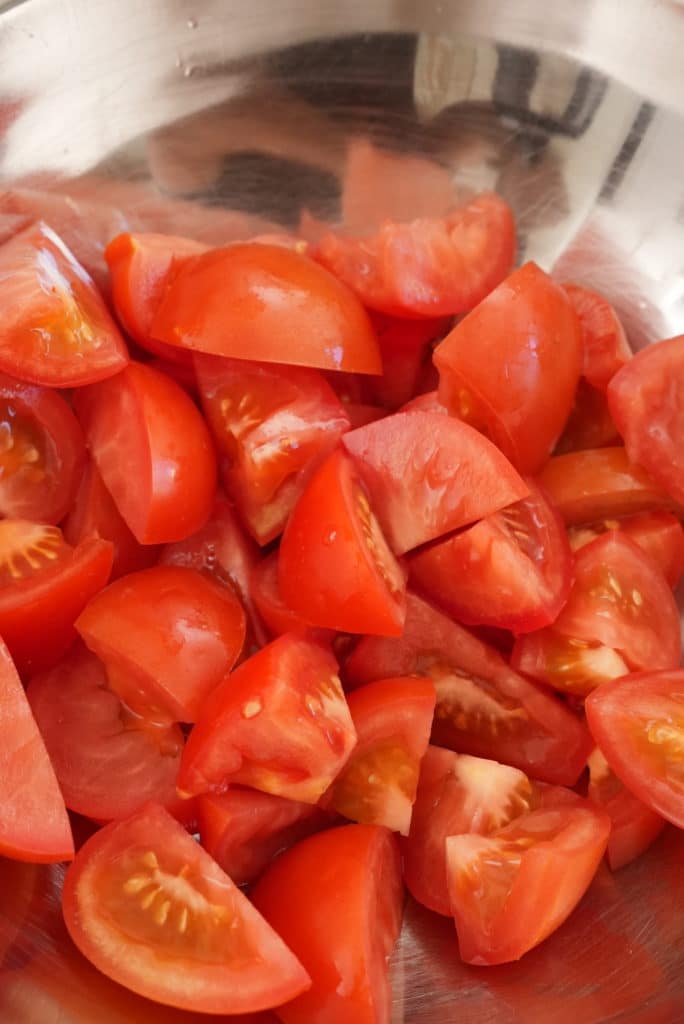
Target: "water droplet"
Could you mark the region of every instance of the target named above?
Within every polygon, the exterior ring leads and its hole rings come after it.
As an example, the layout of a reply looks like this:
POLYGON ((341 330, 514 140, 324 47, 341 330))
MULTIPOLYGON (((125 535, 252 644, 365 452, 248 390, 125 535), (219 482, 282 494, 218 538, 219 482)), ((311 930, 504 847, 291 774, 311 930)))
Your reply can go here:
POLYGON ((187 19, 187 27, 192 30, 196 29, 198 25, 198 22, 196 18, 192 17, 187 19))
POLYGON ((183 67, 183 76, 187 78, 191 77, 195 73, 198 67, 192 64, 188 64, 183 67))
POLYGON ((326 546, 332 545, 336 541, 337 535, 337 531, 334 529, 332 529, 324 536, 323 541, 326 546))

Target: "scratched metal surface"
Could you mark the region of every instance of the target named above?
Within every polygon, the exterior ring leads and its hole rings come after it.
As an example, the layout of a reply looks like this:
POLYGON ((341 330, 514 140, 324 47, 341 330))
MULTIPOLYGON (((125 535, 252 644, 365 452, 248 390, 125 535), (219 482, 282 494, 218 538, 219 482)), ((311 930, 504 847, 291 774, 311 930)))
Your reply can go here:
MULTIPOLYGON (((595 283, 615 300, 635 346, 684 330, 684 72, 681 65, 684 7, 673 0, 580 0, 556 4, 543 0, 80 0, 29 0, 0 6, 0 174, 1 182, 55 189, 82 202, 97 195, 135 224, 219 241, 273 225, 297 226, 304 207, 310 220, 338 219, 348 153, 365 138, 399 161, 413 154, 406 210, 438 192, 446 172, 454 189, 495 187, 511 201, 520 220, 522 252, 563 276, 595 283)), ((416 1024, 597 1024, 610 1021, 664 1024, 684 1020, 684 835, 669 828, 645 858, 614 876, 603 870, 576 914, 557 934, 517 965, 481 970, 459 964, 452 925, 410 903, 393 965, 394 1022, 416 1024)), ((148 1004, 98 975, 70 945, 58 913, 61 871, 0 862, 0 1023, 5 1024, 81 1024, 120 1022, 190 1022, 199 1018, 148 1004)))

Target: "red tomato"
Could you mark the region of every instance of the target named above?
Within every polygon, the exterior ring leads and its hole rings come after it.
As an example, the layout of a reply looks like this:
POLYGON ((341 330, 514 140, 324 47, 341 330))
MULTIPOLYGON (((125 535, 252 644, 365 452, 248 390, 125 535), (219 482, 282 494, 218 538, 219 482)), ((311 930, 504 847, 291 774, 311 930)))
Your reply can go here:
MULTIPOLYGON (((171 358, 166 355, 152 358, 146 365, 172 379, 186 392, 193 401, 198 402, 199 398, 194 362, 194 358, 191 353, 185 353, 181 350, 172 350, 176 352, 180 352, 184 359, 180 360, 175 356, 171 358)), ((162 342, 157 345, 162 346, 162 342)))
POLYGON ((495 446, 470 426, 452 417, 422 412, 395 414, 346 434, 342 442, 356 462, 357 468, 365 484, 382 529, 395 553, 401 554, 447 532, 472 523, 524 497, 530 490, 495 446))
POLYGON ((684 684, 684 670, 641 672, 603 685, 588 697, 585 705, 589 725, 597 745, 614 773, 632 793, 653 810, 680 828, 684 827, 684 786, 681 769, 681 752, 684 741, 684 700, 682 696, 684 684))
POLYGON ((79 391, 76 396, 76 409, 97 467, 121 514, 138 541, 147 545, 184 539, 205 524, 210 512, 216 486, 216 464, 211 438, 199 412, 185 392, 171 379, 140 363, 132 363, 115 378, 79 391))
POLYGON ((125 233, 116 236, 105 249, 105 256, 110 272, 113 303, 118 317, 125 330, 139 344, 150 351, 172 359, 183 355, 182 350, 156 342, 151 336, 151 324, 169 282, 187 257, 204 253, 208 247, 193 240, 177 236, 147 233, 134 234, 125 233))
POLYGON ((310 624, 349 632, 364 632, 398 635, 402 632, 405 603, 405 578, 402 570, 389 548, 350 458, 338 449, 313 474, 291 515, 280 546, 278 570, 280 592, 286 605, 310 624))
POLYGON ((588 760, 589 774, 588 797, 604 809, 611 819, 612 825, 606 853, 610 868, 615 871, 631 862, 649 848, 661 832, 665 824, 665 820, 635 796, 617 779, 600 750, 596 748, 588 760))
POLYGON ((462 313, 473 308, 510 272, 515 256, 515 231, 512 213, 505 201, 493 193, 482 193, 443 218, 421 218, 408 223, 383 222, 375 235, 359 239, 328 233, 321 239, 316 251, 316 258, 353 289, 368 308, 396 316, 413 317, 436 317, 462 313))
POLYGON ((172 809, 178 802, 175 785, 184 739, 177 725, 154 726, 130 711, 109 688, 106 672, 100 660, 78 644, 53 669, 32 678, 27 690, 28 699, 52 762, 66 805, 72 810, 99 821, 128 817, 149 800, 154 800, 172 809))
POLYGON ((401 928, 403 896, 400 862, 396 841, 386 829, 365 825, 349 825, 323 832, 304 840, 278 858, 264 874, 251 895, 256 906, 301 961, 312 979, 311 989, 277 1010, 283 1024, 377 1024, 390 1020, 391 1002, 388 962, 401 928))
POLYGON ((581 525, 607 518, 612 519, 639 512, 672 507, 673 501, 641 468, 630 461, 623 447, 608 447, 593 450, 579 451, 553 457, 548 461, 539 475, 538 482, 543 486, 562 516, 567 525, 581 525))
POLYGON ((435 706, 435 688, 429 679, 402 677, 372 682, 354 691, 347 699, 357 736, 357 743, 350 758, 323 798, 324 806, 330 806, 347 818, 365 824, 381 825, 404 835, 408 834, 418 781, 421 760, 428 746, 435 706))
POLYGON ((276 856, 302 839, 331 823, 330 817, 317 807, 255 790, 232 786, 225 792, 200 796, 197 801, 201 842, 203 846, 238 886, 254 882, 276 856))
POLYGON ((684 503, 684 453, 681 442, 684 429, 684 335, 649 346, 641 351, 614 376, 608 389, 608 398, 611 414, 624 440, 628 457, 645 469, 652 479, 679 503, 684 503))
POLYGON ((160 565, 119 579, 94 598, 78 618, 76 627, 87 645, 105 663, 111 687, 132 711, 159 721, 193 722, 199 714, 203 701, 231 669, 241 651, 245 636, 245 617, 243 609, 233 590, 190 568, 160 565))
POLYGON ((51 524, 59 522, 70 508, 85 462, 85 449, 82 431, 69 405, 57 392, 31 384, 24 384, 0 373, 0 514, 8 518, 33 519, 51 524))
POLYGON ((622 519, 603 520, 588 527, 570 529, 569 536, 571 545, 575 551, 593 540, 607 530, 619 530, 631 538, 658 566, 672 588, 676 587, 684 570, 684 530, 678 518, 667 511, 655 511, 635 515, 622 519))
POLYGON ((564 291, 534 263, 528 263, 517 270, 456 326, 435 351, 434 361, 439 371, 439 399, 452 411, 485 430, 518 470, 525 473, 537 473, 557 442, 572 408, 581 369, 582 352, 580 328, 576 314, 564 291))
POLYGON ((572 712, 543 689, 528 681, 511 669, 499 653, 452 620, 409 592, 405 629, 401 638, 387 639, 368 637, 361 640, 346 663, 346 676, 351 685, 396 675, 418 674, 430 677, 435 685, 437 700, 432 736, 433 743, 477 756, 495 759, 510 764, 543 781, 573 786, 582 771, 591 748, 591 741, 584 726, 572 712))
POLYGON ((65 653, 75 638, 74 622, 89 600, 107 583, 111 570, 113 554, 112 545, 97 538, 88 538, 74 548, 67 544, 57 527, 20 520, 0 520, 0 635, 8 646, 19 672, 25 675, 50 667, 65 653))
POLYGON ((431 390, 426 392, 419 394, 401 408, 399 412, 424 412, 435 413, 443 415, 451 415, 446 408, 439 400, 438 394, 437 390, 431 390))
POLYGON ((604 391, 614 374, 631 359, 632 353, 622 325, 615 310, 606 298, 597 293, 573 284, 565 284, 563 287, 569 298, 578 317, 581 329, 583 352, 583 375, 592 386, 604 391))
POLYGON ((578 385, 573 406, 561 436, 553 451, 555 455, 619 445, 620 439, 617 429, 611 417, 605 393, 593 387, 582 378, 578 385))
POLYGON ((189 795, 225 789, 228 784, 252 785, 256 789, 308 803, 316 803, 349 758, 357 736, 337 673, 337 663, 329 652, 313 641, 289 633, 273 641, 234 671, 206 700, 185 748, 178 781, 179 791, 189 795))
POLYGON ((416 393, 420 373, 431 343, 445 336, 451 325, 451 318, 442 318, 411 320, 375 313, 370 316, 378 338, 383 366, 382 376, 368 380, 370 396, 374 402, 389 409, 395 410, 409 401, 416 393))
POLYGON ((63 893, 64 918, 73 942, 100 971, 137 993, 167 1005, 208 1013, 237 1013, 262 1010, 292 999, 310 986, 308 975, 287 947, 208 854, 158 805, 150 804, 128 820, 107 825, 82 846, 66 876, 63 893))
POLYGON ((468 529, 452 535, 414 553, 410 559, 410 574, 414 585, 461 622, 473 625, 490 625, 519 632, 530 632, 554 621, 568 596, 572 578, 572 556, 565 528, 556 511, 539 488, 530 483, 530 494, 526 498, 495 513, 468 529))
POLYGON ((131 572, 147 568, 156 562, 159 552, 158 546, 139 544, 122 518, 93 461, 88 460, 80 481, 73 505, 63 524, 64 537, 68 543, 75 546, 88 537, 95 536, 112 543, 114 547, 114 559, 110 579, 114 580, 131 572))
POLYGON ((520 816, 487 836, 468 834, 451 836, 446 840, 448 881, 452 909, 457 929, 461 959, 470 964, 499 964, 517 960, 549 935, 565 921, 589 887, 606 849, 611 825, 609 816, 589 802, 578 797, 575 804, 543 806, 520 816))
POLYGON ((70 825, 63 798, 47 751, 7 648, 0 640, 0 765, 0 854, 24 861, 41 862, 57 862, 73 858, 74 848, 70 825))
POLYGON ((347 286, 311 259, 283 246, 244 242, 187 259, 170 284, 152 323, 152 336, 169 344, 200 352, 243 358, 247 352, 253 360, 375 374, 382 369, 376 338, 366 312, 347 286))
MULTIPOLYGON (((18 935, 23 940, 23 931, 28 923, 27 919, 35 899, 40 892, 39 882, 44 871, 36 865, 0 857, 0 890, 3 896, 3 907, 0 919, 0 977, 12 973, 5 969, 7 955, 12 956, 12 946, 18 935)), ((3 1002, 0 998, 0 1012, 5 1009, 3 1002)), ((5 1012, 5 1020, 10 1019, 5 1012)))
POLYGON ((250 532, 260 544, 265 544, 280 533, 304 486, 305 474, 312 461, 333 448, 342 433, 349 428, 349 420, 341 404, 322 375, 315 370, 209 356, 197 356, 195 364, 202 402, 221 457, 220 467, 223 482, 250 532))
POLYGON ((552 626, 525 635, 517 639, 511 653, 511 664, 514 669, 540 682, 546 683, 560 692, 582 698, 602 683, 623 676, 629 672, 628 666, 618 651, 608 646, 561 634, 552 626))
POLYGON ((29 227, 3 244, 0 250, 0 304, 4 310, 0 330, 0 370, 27 382, 58 387, 70 387, 99 381, 118 373, 128 362, 126 346, 91 278, 55 233, 42 222, 29 227))
POLYGON ((262 559, 254 566, 251 576, 251 592, 255 603, 259 610, 260 614, 273 636, 277 636, 289 632, 304 632, 307 628, 306 622, 286 605, 281 595, 278 578, 278 552, 275 551, 262 559))

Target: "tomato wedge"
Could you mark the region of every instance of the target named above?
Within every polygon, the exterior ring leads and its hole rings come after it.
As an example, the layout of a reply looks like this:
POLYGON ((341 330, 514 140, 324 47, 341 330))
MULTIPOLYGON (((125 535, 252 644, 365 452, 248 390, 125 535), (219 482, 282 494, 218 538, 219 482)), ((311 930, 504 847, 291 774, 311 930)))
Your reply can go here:
POLYGON ((328 830, 304 840, 275 860, 251 893, 255 905, 301 961, 312 979, 311 989, 277 1010, 282 1024, 350 1024, 374 1024, 390 1020, 391 1002, 388 962, 401 928, 403 896, 400 862, 396 841, 388 831, 377 826, 350 825, 328 830))
POLYGON ((278 578, 281 595, 287 606, 309 624, 344 631, 400 635, 403 626, 405 599, 405 579, 403 571, 390 550, 351 459, 339 449, 331 454, 312 476, 291 515, 282 539, 279 553, 278 578))
POLYGON ((407 677, 374 681, 348 695, 348 705, 357 735, 357 744, 347 762, 323 798, 324 805, 359 823, 381 825, 404 835, 408 834, 418 781, 421 760, 428 746, 435 704, 435 689, 430 679, 407 677))
POLYGON ((53 765, 66 805, 70 809, 100 822, 128 816, 152 799, 172 810, 178 802, 175 785, 184 740, 180 727, 173 725, 155 726, 129 711, 110 688, 104 667, 96 657, 80 645, 76 645, 53 669, 32 678, 27 690, 27 696, 53 765))
POLYGON ((513 668, 537 681, 548 684, 561 693, 583 698, 598 686, 607 681, 629 674, 629 667, 619 652, 612 647, 561 634, 552 626, 519 637, 514 644, 510 659, 513 668))
POLYGON ((115 378, 80 390, 76 396, 76 410, 85 432, 89 448, 99 471, 122 516, 138 541, 145 544, 165 543, 185 538, 205 524, 210 513, 216 487, 216 462, 209 431, 195 405, 179 385, 154 369, 139 363, 132 363, 115 378))
POLYGON ((368 316, 358 299, 346 285, 314 261, 287 247, 258 243, 242 243, 187 259, 168 287, 152 322, 152 338, 190 350, 225 356, 271 362, 372 374, 381 372, 381 362, 376 339, 368 316))
POLYGON ((620 437, 609 411, 606 394, 589 384, 582 378, 579 382, 573 406, 561 436, 553 451, 555 455, 607 447, 614 447, 620 444, 620 437))
POLYGON ((678 518, 671 513, 664 511, 654 511, 618 519, 602 520, 587 527, 570 529, 569 536, 571 546, 575 551, 594 540, 607 530, 619 530, 631 538, 659 567, 671 587, 676 587, 684 570, 684 530, 678 518))
POLYGON ((420 373, 429 356, 430 344, 444 337, 453 322, 448 317, 412 320, 375 313, 370 316, 379 342, 383 369, 381 377, 368 379, 368 390, 372 402, 394 411, 412 399, 418 389, 420 373))
POLYGON ((260 790, 308 803, 316 803, 347 761, 356 742, 356 734, 339 678, 336 660, 322 645, 297 635, 287 634, 274 640, 232 673, 206 700, 185 749, 178 780, 179 791, 189 795, 222 790, 232 783, 250 785, 260 790))
POLYGON ((519 768, 534 778, 563 785, 573 785, 582 771, 592 746, 590 738, 582 722, 564 705, 543 689, 513 671, 497 651, 420 598, 408 592, 405 632, 400 638, 363 637, 346 662, 346 679, 351 686, 376 679, 402 675, 418 674, 432 678, 438 696, 431 742, 477 756, 498 760, 519 768))
POLYGON ((439 371, 439 399, 456 415, 461 415, 486 432, 521 473, 536 473, 542 467, 560 436, 572 408, 581 369, 582 352, 579 322, 566 293, 533 262, 518 269, 453 329, 435 351, 433 360, 439 371))
POLYGON ((158 566, 118 579, 93 599, 78 618, 76 627, 86 644, 105 663, 111 687, 132 711, 158 721, 193 722, 199 714, 203 701, 232 668, 243 646, 245 635, 245 616, 242 606, 232 590, 193 569, 177 566, 158 566))
POLYGON ((47 751, 9 653, 4 643, 0 639, 0 733, 2 740, 0 747, 0 854, 19 860, 38 862, 57 862, 73 858, 74 850, 71 829, 63 798, 47 751))
POLYGON ((46 224, 39 222, 14 236, 0 247, 0 304, 4 310, 0 331, 0 370, 26 382, 64 388, 92 383, 117 374, 129 361, 124 341, 93 281, 60 239, 46 224))
POLYGON ((157 805, 151 804, 127 820, 107 825, 84 844, 67 873, 63 893, 64 918, 73 942, 100 971, 133 991, 164 1004, 192 1011, 235 1014, 266 1009, 296 997, 311 985, 301 964, 225 873, 170 815, 157 805))
POLYGON ((289 632, 305 632, 308 624, 286 605, 281 595, 278 577, 278 551, 274 551, 255 565, 251 575, 251 590, 253 598, 263 620, 274 637, 289 632))
POLYGON ((583 375, 593 387, 604 391, 615 373, 632 358, 632 353, 622 325, 616 311, 605 297, 586 288, 573 284, 564 284, 563 288, 568 296, 578 317, 581 329, 583 354, 583 375))
POLYGON ((436 317, 462 313, 473 308, 510 272, 514 261, 516 244, 512 212, 504 200, 494 193, 482 193, 443 218, 421 218, 408 223, 384 222, 374 235, 359 239, 328 233, 320 241, 315 253, 317 259, 354 290, 368 308, 399 317, 436 317))
POLYGON ((472 625, 489 625, 521 633, 540 628, 554 621, 567 598, 572 580, 572 556, 565 528, 558 514, 541 490, 529 481, 530 492, 527 497, 482 520, 474 526, 438 541, 412 554, 409 560, 411 583, 460 622, 472 625))
MULTIPOLYGON (((39 880, 43 877, 43 870, 37 865, 0 857, 0 889, 3 895, 3 909, 0 923, 0 977, 11 973, 6 970, 8 960, 12 957, 14 940, 19 936, 21 942, 27 919, 33 907, 35 898, 40 892, 39 880)), ((4 1010, 4 1002, 0 997, 0 1010, 4 1010)))
POLYGON ((529 489, 502 454, 484 437, 468 425, 452 417, 423 412, 394 414, 344 435, 342 444, 354 458, 383 531, 395 553, 402 554, 447 532, 472 523, 524 497, 529 489))

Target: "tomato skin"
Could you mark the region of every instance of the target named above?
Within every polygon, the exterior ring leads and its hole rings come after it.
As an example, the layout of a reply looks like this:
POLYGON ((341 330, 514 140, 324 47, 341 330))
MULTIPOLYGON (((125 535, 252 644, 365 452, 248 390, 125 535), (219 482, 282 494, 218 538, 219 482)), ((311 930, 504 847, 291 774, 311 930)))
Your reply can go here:
POLYGON ((82 846, 64 880, 63 909, 65 923, 74 943, 99 970, 138 994, 180 1009, 218 1014, 260 1011, 290 999, 310 987, 309 976, 289 950, 222 870, 167 812, 153 802, 127 820, 106 825, 82 846), (161 906, 164 894, 169 905, 158 923, 154 914, 161 906), (218 945, 218 929, 224 930, 222 947, 218 945), (229 918, 234 929, 232 936, 225 921, 229 918), (184 928, 175 926, 178 918, 186 923, 184 928), (152 898, 141 903, 140 892, 152 898), (207 930, 201 943, 199 929, 207 930))
POLYGON ((37 222, 4 243, 0 251, 0 300, 3 310, 2 326, 0 330, 0 370, 28 383, 64 388, 88 384, 114 375, 126 366, 128 359, 125 343, 103 300, 90 277, 55 233, 45 223, 37 222))
POLYGON ((329 651, 314 641, 294 634, 285 634, 263 648, 226 678, 206 699, 184 750, 178 781, 178 791, 186 795, 221 791, 233 783, 247 785, 263 791, 314 805, 347 761, 356 742, 356 734, 337 673, 337 663, 329 651))
POLYGON ((403 895, 400 862, 396 841, 386 829, 367 825, 348 825, 323 832, 304 840, 278 858, 264 874, 251 893, 254 904, 302 962, 313 981, 310 990, 277 1010, 283 1024, 367 1024, 389 1021, 391 1000, 387 964, 401 927, 403 895))
POLYGON ((367 313, 347 286, 314 261, 287 247, 245 242, 190 258, 179 270, 167 290, 152 322, 152 337, 171 345, 222 356, 243 357, 246 351, 255 360, 372 374, 382 371, 377 342, 367 313))
POLYGON ((633 861, 649 848, 665 827, 665 820, 632 794, 614 775, 600 751, 597 747, 588 760, 589 773, 588 797, 603 808, 610 817, 612 824, 606 855, 611 870, 615 871, 633 861))
POLYGON ((251 575, 251 591, 255 603, 263 620, 274 637, 289 632, 304 632, 308 628, 306 622, 286 605, 281 595, 278 579, 278 552, 274 551, 262 559, 253 567, 251 575))
POLYGON ((608 388, 608 400, 611 413, 625 444, 625 448, 631 460, 643 467, 652 479, 679 503, 684 503, 684 456, 681 449, 681 438, 684 431, 684 390, 681 382, 684 374, 684 334, 649 346, 641 351, 613 377, 608 388))
POLYGON ((554 449, 555 456, 571 452, 618 446, 620 442, 620 436, 610 414, 605 391, 600 391, 589 384, 582 378, 578 384, 573 407, 566 422, 563 432, 554 449))
POLYGON ((455 418, 423 412, 395 414, 344 435, 342 444, 354 458, 388 542, 396 554, 402 554, 447 532, 469 524, 526 496, 528 487, 498 450, 477 431, 455 418))
POLYGON ((328 232, 320 241, 315 252, 316 258, 352 288, 368 308, 390 315, 409 318, 449 316, 472 309, 510 272, 515 257, 515 232, 512 214, 506 202, 494 193, 482 193, 443 218, 421 218, 408 223, 383 223, 374 235, 359 240, 328 232))
POLYGON ((567 599, 572 580, 572 556, 565 528, 558 514, 541 490, 530 481, 528 497, 482 520, 474 526, 438 541, 414 553, 409 561, 412 584, 459 621, 471 625, 489 625, 519 633, 532 631, 553 622, 567 599))
POLYGON ((158 721, 194 722, 204 700, 229 672, 241 651, 245 635, 245 616, 242 606, 232 590, 190 568, 160 565, 119 579, 93 598, 77 620, 76 627, 86 644, 107 666, 111 686, 130 709, 145 716, 156 716, 158 721))
POLYGON ((456 326, 434 352, 434 361, 439 371, 439 399, 458 416, 465 404, 473 406, 476 418, 492 439, 520 472, 534 474, 540 470, 561 434, 571 409, 580 375, 582 355, 580 327, 575 313, 564 291, 535 264, 530 262, 514 272, 456 326))
POLYGON ((70 859, 74 856, 73 837, 63 798, 45 746, 8 650, 0 639, 0 733, 3 739, 0 749, 0 803, 2 807, 0 818, 0 854, 15 859, 39 863, 57 862, 70 859))
POLYGON ((568 526, 588 524, 606 518, 613 519, 640 512, 673 508, 673 501, 642 468, 630 461, 624 447, 606 447, 555 456, 548 460, 538 477, 538 482, 544 487, 568 526))
POLYGON ((183 539, 204 525, 209 516, 216 488, 216 461, 209 432, 198 410, 182 389, 171 379, 143 364, 133 362, 115 378, 79 390, 75 399, 75 408, 84 430, 93 459, 122 516, 138 541, 143 544, 165 543, 183 539))
POLYGON ((371 318, 379 343, 383 368, 382 376, 368 380, 370 397, 377 404, 394 411, 412 399, 418 387, 419 376, 431 343, 445 336, 451 324, 451 318, 440 318, 412 320, 372 313, 371 318))
POLYGON ((632 358, 632 353, 622 325, 614 308, 602 295, 580 286, 566 283, 563 287, 577 314, 582 332, 583 366, 583 375, 592 386, 604 392, 615 373, 632 358))
POLYGON ((368 632, 398 636, 402 630, 405 606, 405 583, 403 571, 389 549, 349 456, 343 450, 337 450, 314 472, 290 517, 280 545, 278 571, 280 593, 287 606, 309 624, 349 632, 368 632))

